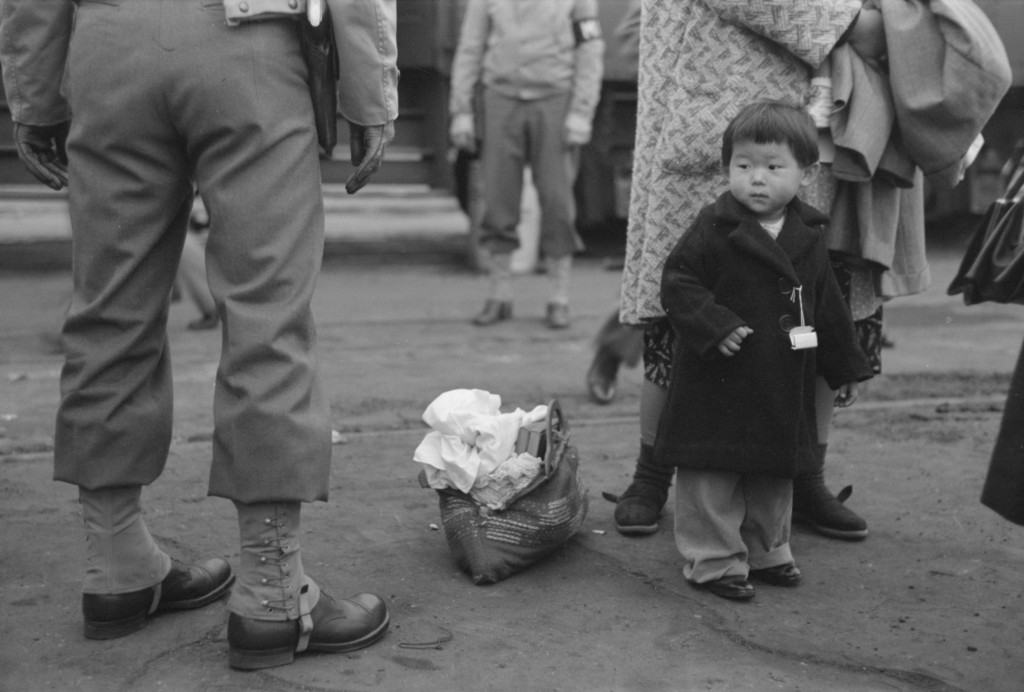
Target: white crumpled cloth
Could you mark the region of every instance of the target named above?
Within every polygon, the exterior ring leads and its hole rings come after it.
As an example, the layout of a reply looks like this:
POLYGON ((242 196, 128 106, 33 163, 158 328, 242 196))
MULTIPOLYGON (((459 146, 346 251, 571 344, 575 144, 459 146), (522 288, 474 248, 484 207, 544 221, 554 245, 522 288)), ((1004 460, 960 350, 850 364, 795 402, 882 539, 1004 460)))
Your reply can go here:
POLYGON ((475 485, 484 493, 479 500, 490 507, 497 509, 503 506, 502 492, 495 493, 496 486, 508 482, 524 487, 539 471, 541 460, 529 454, 514 454, 514 447, 520 428, 546 420, 548 406, 540 405, 528 412, 518 409, 510 413, 501 413, 501 397, 479 389, 456 389, 441 394, 427 407, 421 419, 434 430, 426 435, 415 451, 414 461, 424 464, 428 485, 434 489, 453 488, 472 495, 475 485))

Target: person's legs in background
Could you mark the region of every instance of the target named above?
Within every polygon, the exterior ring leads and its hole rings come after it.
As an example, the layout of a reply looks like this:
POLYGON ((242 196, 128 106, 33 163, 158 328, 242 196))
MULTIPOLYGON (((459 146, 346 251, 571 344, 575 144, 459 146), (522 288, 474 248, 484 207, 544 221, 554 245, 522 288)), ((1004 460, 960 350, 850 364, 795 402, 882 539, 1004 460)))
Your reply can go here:
POLYGON ((186 234, 176 278, 176 282, 183 294, 189 297, 200 313, 200 317, 187 323, 190 330, 205 330, 215 328, 219 323, 219 317, 207 283, 205 264, 205 245, 198 233, 191 230, 186 234))
POLYGON ((567 93, 529 102, 526 112, 528 135, 529 159, 541 212, 541 253, 547 260, 550 283, 550 291, 546 309, 546 323, 553 329, 569 328, 570 281, 574 254, 583 248, 575 228, 576 208, 573 188, 579 165, 579 147, 566 145, 564 130, 570 97, 567 93))
POLYGON ((513 291, 511 268, 511 254, 519 245, 517 230, 519 224, 525 161, 525 141, 524 102, 506 97, 485 89, 483 95, 484 129, 480 165, 479 169, 483 177, 483 213, 480 242, 484 252, 485 269, 488 276, 488 295, 483 310, 471 320, 478 326, 487 326, 512 318, 513 291))
POLYGON ((599 404, 607 404, 612 402, 615 396, 618 371, 622 364, 633 367, 638 363, 643 351, 643 331, 620 323, 619 318, 619 309, 618 305, 603 324, 595 338, 595 353, 585 379, 590 399, 599 404))

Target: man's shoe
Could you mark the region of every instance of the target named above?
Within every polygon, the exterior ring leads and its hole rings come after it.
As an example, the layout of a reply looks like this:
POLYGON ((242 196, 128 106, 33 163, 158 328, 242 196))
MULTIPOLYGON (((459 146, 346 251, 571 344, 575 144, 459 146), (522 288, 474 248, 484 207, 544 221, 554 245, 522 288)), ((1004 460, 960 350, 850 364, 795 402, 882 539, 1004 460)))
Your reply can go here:
POLYGON ((512 305, 511 301, 504 301, 493 299, 488 299, 482 311, 474 317, 472 321, 474 325, 481 326, 489 326, 512 318, 512 305))
POLYGON ((307 634, 308 642, 303 640, 300 621, 263 621, 231 613, 228 623, 229 665, 234 669, 253 670, 289 664, 293 661, 296 653, 306 650, 337 653, 353 651, 367 647, 383 637, 389 626, 389 615, 386 604, 378 596, 368 593, 361 593, 338 602, 321 590, 319 600, 310 613, 313 629, 307 634))
POLYGON ((548 303, 546 311, 546 322, 550 329, 564 329, 570 327, 569 312, 568 305, 560 303, 548 303))
POLYGON ((591 399, 596 403, 604 405, 612 402, 616 394, 616 383, 620 360, 616 355, 607 348, 599 347, 586 376, 587 389, 591 399))
POLYGON ((158 585, 137 591, 123 594, 83 594, 84 634, 87 639, 104 640, 118 638, 139 630, 147 617, 156 613, 171 610, 194 609, 210 604, 226 593, 234 578, 229 563, 221 558, 213 558, 199 565, 186 565, 172 558, 172 565, 169 573, 158 585))

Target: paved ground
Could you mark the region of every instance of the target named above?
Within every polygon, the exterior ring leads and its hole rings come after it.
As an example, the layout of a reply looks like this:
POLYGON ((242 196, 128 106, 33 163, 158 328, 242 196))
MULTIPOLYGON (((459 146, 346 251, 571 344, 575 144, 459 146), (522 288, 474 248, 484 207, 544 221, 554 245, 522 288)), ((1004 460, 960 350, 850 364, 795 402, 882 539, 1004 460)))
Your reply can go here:
MULTIPOLYGON (((51 481, 52 433, 60 358, 51 349, 69 283, 65 272, 0 272, 0 590, 0 690, 850 690, 952 690, 1017 692, 1024 676, 1023 530, 1000 519, 977 502, 1008 379, 1024 334, 1020 307, 964 306, 943 293, 957 258, 937 246, 933 259, 936 289, 889 305, 886 328, 898 345, 884 354, 886 374, 872 382, 861 404, 839 414, 827 470, 832 486, 855 485, 851 503, 869 519, 872 534, 864 543, 844 544, 796 529, 793 545, 807 582, 793 591, 763 586, 752 603, 730 603, 685 584, 667 514, 657 535, 633 540, 617 535, 602 490, 620 491, 627 484, 637 446, 638 371, 624 372, 620 397, 607 408, 587 402, 582 386, 592 336, 616 298, 618 278, 595 257, 582 259, 573 288, 573 328, 558 334, 543 327, 544 278, 521 280, 515 321, 482 331, 466 321, 481 305, 482 280, 453 262, 382 262, 367 252, 355 262, 332 259, 324 269, 316 302, 324 369, 335 425, 346 437, 334 450, 331 501, 307 509, 304 540, 307 569, 335 595, 371 589, 386 598, 393 612, 393 629, 379 645, 351 655, 306 655, 290 666, 257 673, 232 672, 226 665, 225 605, 155 618, 137 635, 108 643, 82 638, 78 591, 83 550, 74 488, 51 481), (509 410, 559 398, 572 425, 591 502, 582 532, 554 557, 499 584, 478 588, 454 567, 439 521, 436 496, 418 486, 412 453, 426 430, 418 418, 434 395, 461 386, 498 392, 509 410)), ((236 531, 230 502, 205 496, 211 426, 210 403, 219 342, 216 334, 188 332, 189 306, 172 307, 170 332, 176 382, 176 433, 166 474, 145 492, 148 522, 159 540, 186 560, 216 554, 237 560, 236 531)))

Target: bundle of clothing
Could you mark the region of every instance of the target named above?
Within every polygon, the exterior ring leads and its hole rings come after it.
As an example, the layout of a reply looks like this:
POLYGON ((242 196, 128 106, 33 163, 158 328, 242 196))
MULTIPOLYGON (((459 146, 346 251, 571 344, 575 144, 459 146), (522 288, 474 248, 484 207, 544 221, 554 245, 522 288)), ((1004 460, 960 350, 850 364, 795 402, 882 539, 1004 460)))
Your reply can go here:
POLYGON ((829 230, 829 249, 864 261, 862 274, 854 281, 865 282, 879 301, 925 291, 931 283, 925 254, 924 179, 948 189, 960 181, 973 153, 977 154, 980 132, 1011 85, 1011 71, 1003 43, 983 11, 969 0, 874 0, 881 12, 888 52, 881 64, 867 64, 847 45, 841 45, 830 54, 834 105, 829 127, 835 150, 832 172, 838 181, 829 230))

